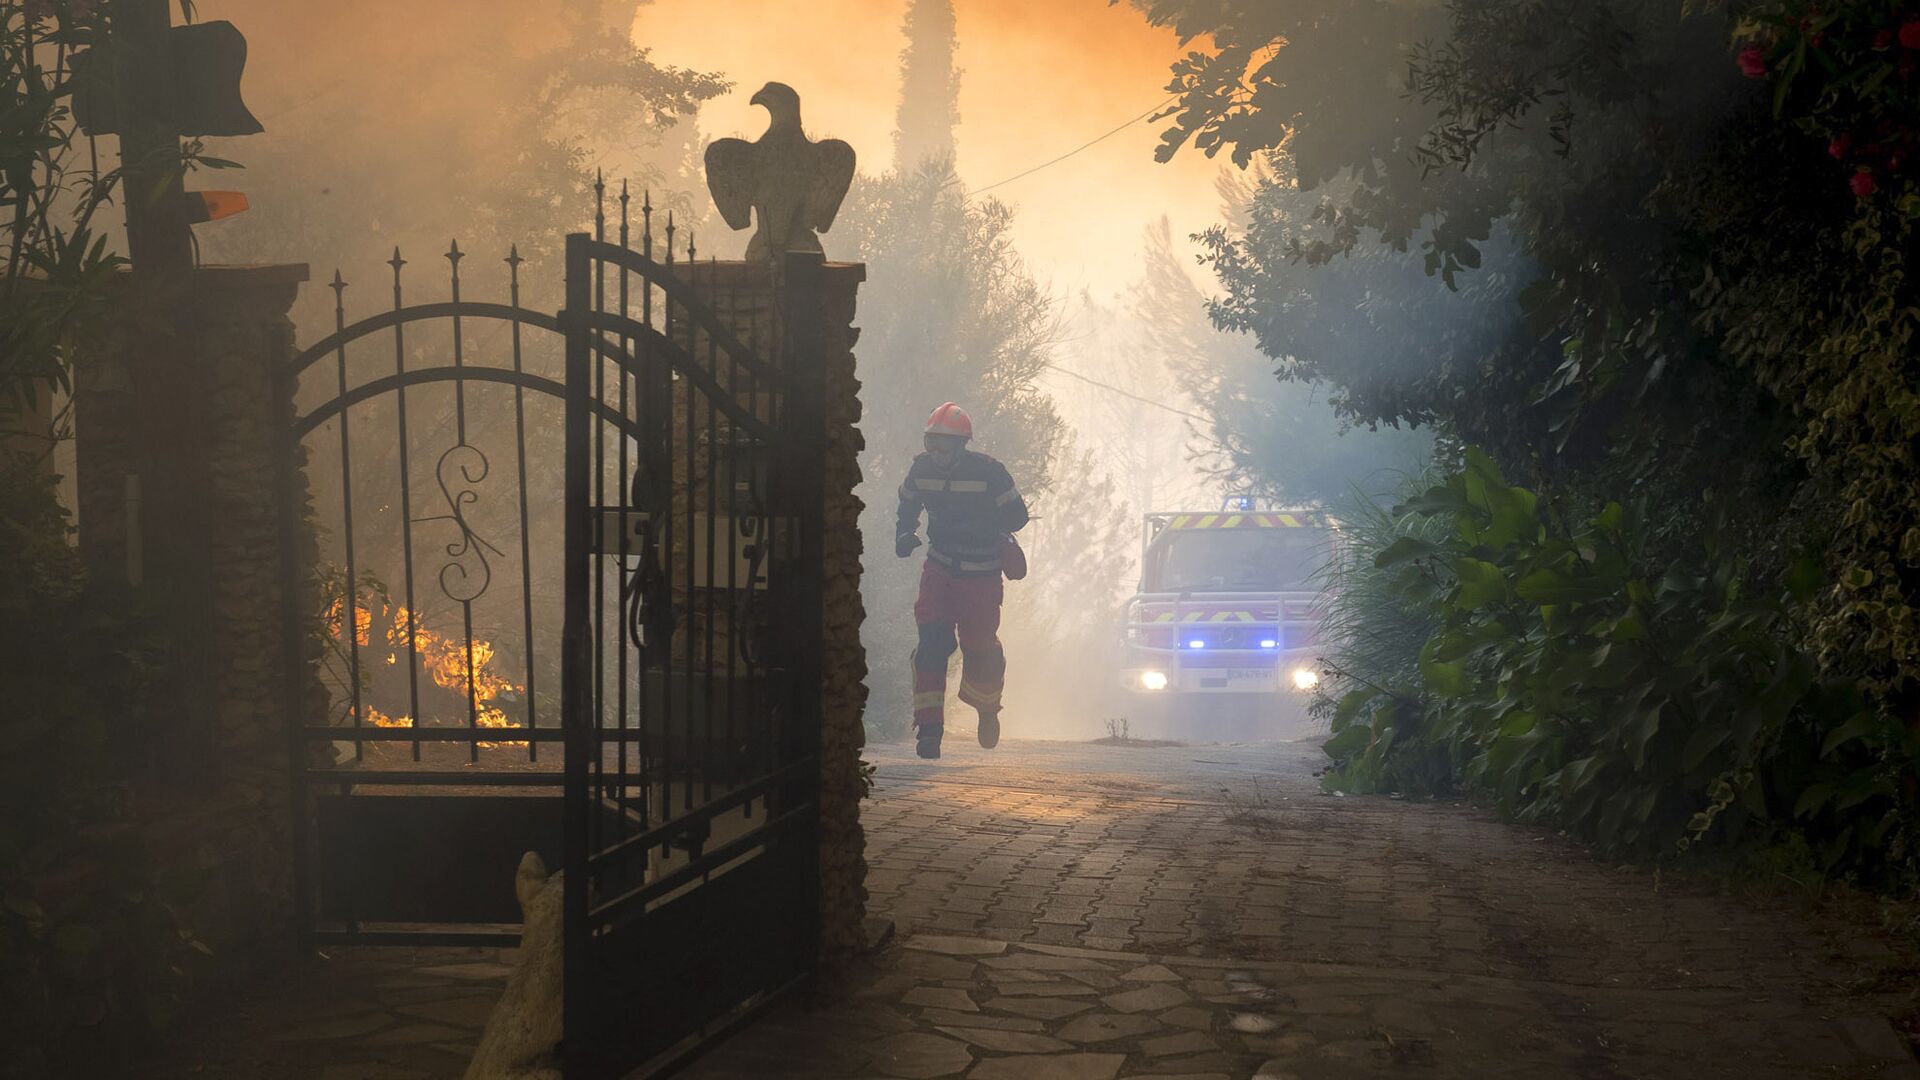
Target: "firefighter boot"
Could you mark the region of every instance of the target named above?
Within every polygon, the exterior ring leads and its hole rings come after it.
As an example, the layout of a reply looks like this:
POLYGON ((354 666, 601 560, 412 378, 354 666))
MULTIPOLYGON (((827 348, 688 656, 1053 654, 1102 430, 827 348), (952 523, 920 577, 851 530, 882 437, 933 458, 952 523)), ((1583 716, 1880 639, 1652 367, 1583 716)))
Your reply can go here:
POLYGON ((921 669, 919 649, 910 652, 910 664, 914 673, 914 708, 913 725, 916 736, 916 750, 919 757, 926 759, 937 759, 940 755, 940 745, 944 729, 945 678, 946 657, 941 656, 939 669, 930 671, 921 669))
POLYGON ((940 750, 943 733, 943 723, 928 723, 915 725, 917 755, 924 759, 939 759, 940 750))
POLYGON ((1000 737, 999 706, 979 709, 977 733, 979 745, 986 749, 992 749, 997 746, 1000 737))

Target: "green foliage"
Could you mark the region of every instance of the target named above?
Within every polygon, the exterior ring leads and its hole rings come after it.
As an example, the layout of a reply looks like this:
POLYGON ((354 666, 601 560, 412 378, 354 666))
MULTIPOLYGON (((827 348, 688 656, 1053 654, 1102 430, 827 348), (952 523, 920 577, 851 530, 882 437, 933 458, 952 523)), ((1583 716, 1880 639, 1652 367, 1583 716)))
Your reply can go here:
POLYGON ((1920 102, 1915 99, 1913 81, 1920 72, 1920 18, 1907 6, 1882 0, 1865 0, 1825 5, 1805 0, 1756 4, 1736 29, 1736 37, 1745 43, 1739 60, 1750 76, 1769 80, 1774 117, 1791 122, 1798 131, 1823 139, 1836 165, 1833 186, 1859 199, 1890 207, 1910 221, 1920 215, 1920 179, 1911 167, 1914 154, 1920 150, 1920 102))
MULTIPOLYGON (((1779 465, 1777 422, 1755 403, 1748 380, 1700 346, 1681 297, 1700 272, 1697 249, 1670 241, 1674 199, 1694 188, 1700 150, 1743 89, 1707 16, 1680 17, 1657 0, 1602 3, 1478 0, 1411 14, 1385 4, 1227 5, 1237 47, 1263 57, 1242 73, 1216 62, 1176 71, 1175 85, 1189 104, 1168 133, 1275 160, 1247 227, 1210 238, 1210 258, 1227 291, 1214 315, 1224 325, 1252 330, 1287 373, 1328 383, 1333 401, 1357 423, 1441 422, 1508 463, 1571 480, 1576 471, 1616 470, 1619 487, 1647 479, 1694 497, 1708 481, 1745 481, 1724 466, 1732 458, 1763 488, 1779 465), (1337 65, 1367 73, 1319 83, 1318 76, 1337 65), (1702 413, 1726 417, 1725 426, 1699 426, 1702 413)), ((1166 2, 1168 16, 1203 6, 1166 2)))
MULTIPOLYGON (((354 725, 353 704, 370 692, 376 655, 370 652, 363 662, 355 662, 355 642, 364 650, 374 641, 385 641, 390 624, 385 616, 396 608, 390 587, 372 571, 361 571, 349 597, 346 568, 337 564, 323 562, 317 573, 320 617, 313 619, 308 630, 320 654, 320 676, 334 711, 328 722, 342 726, 354 725), (349 619, 355 624, 351 634, 347 630, 349 619)), ((398 632, 403 645, 407 635, 404 629, 398 632)))
POLYGON ((1692 293, 1703 324, 1715 331, 1770 395, 1789 406, 1798 424, 1786 444, 1806 466, 1832 531, 1825 558, 1828 583, 1813 602, 1809 641, 1824 667, 1853 674, 1912 725, 1920 699, 1920 472, 1913 454, 1920 432, 1920 399, 1914 395, 1920 302, 1911 268, 1920 216, 1920 183, 1914 168, 1920 141, 1920 99, 1913 82, 1920 59, 1920 20, 1897 5, 1858 0, 1824 7, 1795 2, 1760 4, 1737 32, 1766 65, 1770 129, 1728 140, 1727 172, 1780 170, 1769 162, 1779 143, 1822 150, 1794 178, 1818 191, 1817 214, 1795 229, 1751 229, 1755 214, 1779 215, 1788 199, 1757 184, 1721 183, 1700 198, 1694 218, 1724 256, 1692 293), (1816 274, 1823 284, 1817 291, 1803 287, 1816 274))
MULTIPOLYGON (((1401 739, 1420 722, 1421 654, 1427 640, 1439 630, 1439 614, 1430 607, 1411 603, 1374 564, 1376 553, 1409 543, 1432 545, 1442 541, 1449 524, 1444 519, 1392 506, 1355 491, 1342 512, 1340 538, 1315 582, 1322 590, 1322 640, 1329 651, 1319 659, 1329 677, 1313 706, 1342 737, 1339 756, 1359 754, 1366 762, 1337 772, 1343 790, 1432 794, 1452 788, 1453 764, 1446 748, 1401 739), (1396 734, 1382 743, 1369 737, 1376 724, 1396 734)), ((1439 474, 1430 468, 1422 474, 1403 476, 1402 486, 1409 494, 1426 490, 1439 474)))
POLYGON ((1844 680, 1824 678, 1788 634, 1790 608, 1818 587, 1818 563, 1805 559, 1776 592, 1748 590, 1738 564, 1709 547, 1672 561, 1651 555, 1642 510, 1612 503, 1585 518, 1504 479, 1491 457, 1469 448, 1464 466, 1359 534, 1340 576, 1390 594, 1400 610, 1373 611, 1346 626, 1349 636, 1409 613, 1428 632, 1408 673, 1405 641, 1386 658, 1360 656, 1392 681, 1376 682, 1342 669, 1329 753, 1337 762, 1329 782, 1353 790, 1443 790, 1454 783, 1519 819, 1556 822, 1614 852, 1668 852, 1704 836, 1769 839, 1796 832, 1813 843, 1827 870, 1905 878, 1920 869, 1913 823, 1917 800, 1899 781, 1920 766, 1920 742, 1872 707, 1844 680))
MULTIPOLYGON (((117 170, 102 175, 78 168, 75 151, 81 139, 72 116, 73 79, 65 58, 95 43, 106 27, 104 17, 85 4, 56 4, 0 7, 0 73, 8 90, 0 101, 0 240, 5 243, 4 267, 0 267, 0 429, 13 429, 22 416, 33 413, 43 396, 68 389, 68 368, 78 330, 101 309, 107 282, 124 263, 93 229, 94 214, 112 198, 121 177, 117 170)), ((52 431, 17 431, 11 433, 53 441, 52 431)))
POLYGON ((1417 10, 1391 3, 1138 0, 1150 19, 1214 43, 1175 66, 1166 153, 1187 144, 1243 162, 1277 161, 1267 217, 1216 237, 1211 259, 1227 290, 1215 319, 1260 332, 1269 355, 1327 382, 1355 422, 1434 421, 1540 492, 1538 551, 1447 549, 1391 567, 1398 580, 1418 567, 1449 574, 1446 631, 1434 637, 1419 692, 1445 704, 1368 739, 1386 761, 1408 740, 1454 753, 1462 777, 1519 811, 1557 816, 1624 845, 1758 820, 1804 830, 1827 865, 1902 878, 1911 848, 1887 813, 1913 799, 1911 738, 1920 721, 1920 397, 1916 397, 1915 140, 1920 137, 1920 28, 1910 8, 1884 1, 1460 0, 1417 10), (1473 293, 1476 318, 1501 332, 1466 349, 1448 346, 1455 321, 1411 322, 1359 355, 1339 344, 1380 324, 1367 310, 1333 311, 1318 342, 1289 324, 1288 286, 1309 270, 1359 274, 1373 303, 1417 312, 1434 304, 1393 277, 1381 249, 1419 259, 1431 289, 1473 293), (1507 625, 1572 678, 1480 646, 1474 632, 1507 625), (1602 621, 1631 614, 1667 636, 1609 644, 1606 661, 1594 660, 1602 621), (1503 743, 1484 729, 1497 705, 1537 714, 1503 743), (1811 685, 1782 718, 1756 692, 1811 685), (1625 579, 1577 554, 1583 545, 1624 559, 1625 579), (1493 658, 1517 663, 1482 697, 1493 658), (1631 698, 1621 670, 1659 687, 1631 698), (1594 754, 1599 777, 1562 772, 1594 754), (1618 526, 1604 523, 1611 503, 1633 508, 1618 526))
MULTIPOLYGON (((0 244, 4 244, 4 266, 0 268, 0 432, 53 443, 67 426, 58 418, 51 430, 23 430, 16 426, 22 417, 33 415, 43 397, 70 390, 69 370, 79 346, 79 334, 106 311, 111 284, 127 261, 109 248, 109 238, 96 228, 95 217, 115 200, 125 180, 123 167, 101 171, 74 119, 72 104, 76 86, 70 58, 79 50, 95 47, 108 28, 112 5, 84 0, 48 0, 44 4, 0 4, 0 82, 8 88, 0 101, 0 244)), ((207 155, 202 141, 190 139, 167 164, 183 172, 239 168, 235 162, 207 155)))
POLYGON ((203 948, 175 914, 174 904, 194 883, 179 872, 161 873, 130 827, 134 816, 135 766, 147 749, 140 705, 147 693, 148 656, 154 651, 140 620, 126 615, 130 599, 89 579, 68 541, 66 514, 38 469, 0 463, 0 566, 6 566, 8 587, 0 590, 0 684, 8 688, 8 707, 0 718, 0 860, 0 1032, 18 1076, 97 1075, 114 1053, 137 1044, 135 1036, 164 1026, 190 980, 192 956, 203 948))

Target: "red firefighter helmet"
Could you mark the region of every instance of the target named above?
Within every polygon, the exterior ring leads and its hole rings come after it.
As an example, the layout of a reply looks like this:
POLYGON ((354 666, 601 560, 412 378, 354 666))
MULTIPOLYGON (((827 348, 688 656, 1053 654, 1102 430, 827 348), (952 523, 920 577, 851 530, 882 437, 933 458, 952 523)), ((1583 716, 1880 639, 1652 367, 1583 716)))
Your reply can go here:
POLYGON ((935 409, 929 417, 925 429, 926 434, 939 434, 956 436, 969 441, 973 435, 971 420, 966 411, 953 402, 946 402, 935 409))

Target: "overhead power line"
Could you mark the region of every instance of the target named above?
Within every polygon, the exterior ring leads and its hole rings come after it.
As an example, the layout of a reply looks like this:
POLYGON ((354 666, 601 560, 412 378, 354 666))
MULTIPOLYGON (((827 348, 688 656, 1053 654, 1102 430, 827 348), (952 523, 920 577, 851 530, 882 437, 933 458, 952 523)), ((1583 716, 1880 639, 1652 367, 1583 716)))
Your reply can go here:
POLYGON ((1176 408, 1086 376, 1050 362, 1043 365, 1047 368, 1083 382, 1160 410, 1200 422, 1212 424, 1211 418, 1176 408))
MULTIPOLYGON (((1066 152, 1014 175, 968 192, 969 197, 978 195, 1026 177, 1070 158, 1146 119, 1162 109, 1171 102, 1177 99, 1177 95, 1171 95, 1145 111, 1102 134, 1066 152)), ((961 182, 957 175, 942 187, 952 186, 961 182)))
MULTIPOLYGON (((1021 179, 1069 159, 1153 115, 1177 99, 1178 95, 1170 95, 1134 117, 1062 154, 994 183, 966 192, 969 197, 978 195, 1021 179)), ((1049 362, 1044 367, 1074 379, 1156 409, 1203 423, 1212 423, 1211 418, 1164 404, 1049 362)), ((943 188, 957 185, 962 181, 956 176, 944 184, 943 188)))

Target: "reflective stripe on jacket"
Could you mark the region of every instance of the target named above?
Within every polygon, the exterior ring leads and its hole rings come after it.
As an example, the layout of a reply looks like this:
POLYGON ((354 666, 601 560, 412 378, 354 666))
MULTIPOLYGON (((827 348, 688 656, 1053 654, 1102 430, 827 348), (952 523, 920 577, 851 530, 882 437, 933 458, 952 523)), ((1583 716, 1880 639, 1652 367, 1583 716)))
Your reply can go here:
POLYGON ((897 536, 917 533, 922 511, 927 512, 930 557, 958 575, 999 573, 1001 546, 1007 536, 1023 527, 1030 520, 1027 506, 1005 467, 988 455, 962 449, 950 468, 941 469, 926 452, 916 456, 899 490, 897 536))

